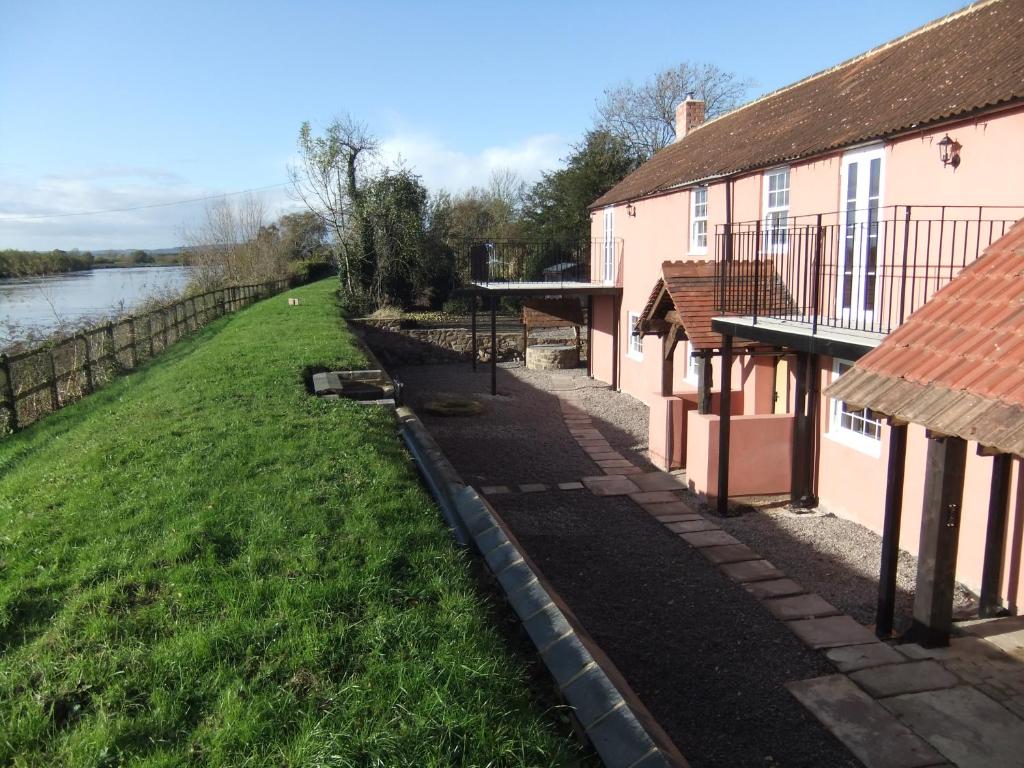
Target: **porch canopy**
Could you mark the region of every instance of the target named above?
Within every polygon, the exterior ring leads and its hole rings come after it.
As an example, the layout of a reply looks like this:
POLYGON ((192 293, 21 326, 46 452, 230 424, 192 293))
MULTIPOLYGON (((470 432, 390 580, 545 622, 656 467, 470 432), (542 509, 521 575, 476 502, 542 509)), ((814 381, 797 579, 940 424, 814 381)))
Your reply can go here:
MULTIPOLYGON (((886 339, 825 390, 825 394, 855 408, 866 408, 889 418, 894 430, 890 440, 889 479, 883 537, 883 569, 880 588, 893 589, 894 568, 887 574, 886 556, 896 560, 907 422, 925 426, 929 438, 913 635, 922 642, 944 645, 950 626, 967 441, 977 441, 980 453, 994 456, 981 600, 982 615, 998 610, 1012 456, 1024 456, 1024 223, 1022 219, 886 339)), ((880 608, 891 610, 888 596, 880 593, 880 608)))

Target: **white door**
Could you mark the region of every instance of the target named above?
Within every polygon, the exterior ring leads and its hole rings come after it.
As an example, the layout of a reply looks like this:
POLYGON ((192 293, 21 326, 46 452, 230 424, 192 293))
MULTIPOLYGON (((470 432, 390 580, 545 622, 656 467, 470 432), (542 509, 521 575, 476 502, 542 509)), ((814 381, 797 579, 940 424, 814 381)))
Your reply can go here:
POLYGON ((837 302, 842 318, 860 326, 870 324, 877 303, 879 287, 878 279, 881 195, 883 177, 884 149, 880 146, 847 152, 843 158, 841 174, 841 187, 843 202, 841 209, 841 234, 837 288, 837 302))

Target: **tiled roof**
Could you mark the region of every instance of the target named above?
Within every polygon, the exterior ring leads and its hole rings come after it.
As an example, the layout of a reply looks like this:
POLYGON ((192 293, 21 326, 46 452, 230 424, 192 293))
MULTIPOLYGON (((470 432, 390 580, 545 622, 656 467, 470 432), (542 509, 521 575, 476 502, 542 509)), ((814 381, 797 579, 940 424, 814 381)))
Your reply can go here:
MULTIPOLYGON (((667 261, 662 264, 662 275, 657 281, 637 322, 637 328, 642 335, 647 334, 646 321, 653 319, 663 319, 667 312, 674 309, 680 316, 686 337, 696 351, 720 349, 723 345, 723 335, 712 330, 711 318, 724 314, 718 309, 720 284, 714 261, 667 261)), ((752 298, 754 282, 751 264, 734 263, 729 275, 733 298, 741 315, 753 302, 752 298)), ((762 285, 761 295, 768 295, 767 284, 775 281, 777 295, 785 294, 770 262, 762 261, 760 281, 762 285)), ((734 338, 734 347, 754 346, 753 342, 734 338)))
POLYGON ((867 407, 900 421, 917 423, 939 433, 976 441, 1001 452, 1024 455, 1024 223, 1023 219, 888 337, 826 390, 826 394, 858 408, 867 407))
POLYGON ((661 151, 592 204, 592 208, 618 203, 724 175, 766 167, 820 154, 1024 99, 1024 0, 994 0, 971 6, 879 48, 750 103, 705 124, 661 151))

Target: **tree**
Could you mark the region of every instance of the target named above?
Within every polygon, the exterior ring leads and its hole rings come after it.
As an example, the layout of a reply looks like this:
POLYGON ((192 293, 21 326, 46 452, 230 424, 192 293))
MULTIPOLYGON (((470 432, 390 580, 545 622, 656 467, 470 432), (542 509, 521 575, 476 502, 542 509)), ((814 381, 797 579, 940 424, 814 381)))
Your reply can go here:
POLYGON ((624 141, 606 131, 596 130, 587 133, 581 143, 575 146, 565 161, 565 168, 545 174, 531 189, 526 198, 524 213, 526 228, 531 238, 549 240, 589 239, 590 223, 587 207, 637 167, 637 162, 624 141))
POLYGON ((320 260, 329 255, 328 236, 327 227, 322 218, 312 211, 304 211, 281 216, 277 224, 285 253, 290 260, 299 261, 320 260))
POLYGON ((379 143, 364 125, 355 121, 349 115, 336 119, 326 128, 322 136, 315 136, 308 121, 301 125, 298 143, 301 161, 298 165, 289 167, 289 175, 294 194, 307 206, 308 210, 320 218, 329 232, 344 283, 350 291, 357 289, 358 275, 362 268, 358 260, 366 248, 360 245, 358 234, 353 238, 353 218, 360 199, 360 175, 378 151, 379 143))
POLYGON ((596 128, 607 132, 623 141, 637 159, 644 162, 675 139, 675 112, 677 105, 689 95, 705 102, 705 113, 708 120, 736 107, 752 86, 752 82, 709 63, 684 62, 675 67, 657 73, 638 86, 628 82, 605 91, 597 105, 596 128))

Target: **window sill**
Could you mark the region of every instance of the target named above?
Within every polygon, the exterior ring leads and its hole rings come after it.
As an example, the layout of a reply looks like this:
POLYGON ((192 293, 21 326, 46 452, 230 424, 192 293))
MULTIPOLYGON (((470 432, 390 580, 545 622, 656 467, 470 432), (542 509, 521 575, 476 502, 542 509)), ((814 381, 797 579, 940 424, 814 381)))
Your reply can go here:
POLYGON ((626 358, 637 362, 643 362, 643 355, 627 351, 626 358))
POLYGON ((707 249, 701 250, 694 250, 692 249, 687 252, 686 257, 706 257, 708 254, 707 249))
POLYGON ((877 440, 847 429, 837 428, 826 432, 825 436, 832 441, 876 459, 881 457, 881 439, 877 440))

